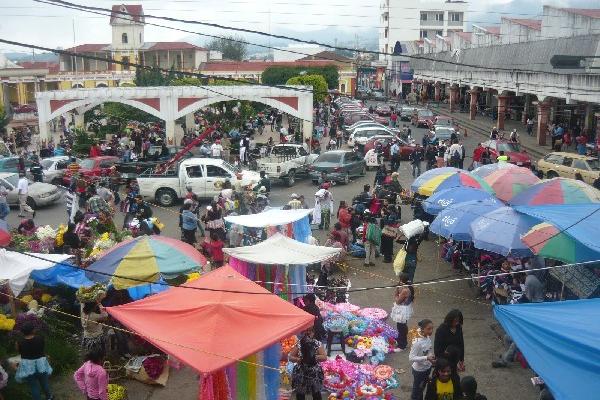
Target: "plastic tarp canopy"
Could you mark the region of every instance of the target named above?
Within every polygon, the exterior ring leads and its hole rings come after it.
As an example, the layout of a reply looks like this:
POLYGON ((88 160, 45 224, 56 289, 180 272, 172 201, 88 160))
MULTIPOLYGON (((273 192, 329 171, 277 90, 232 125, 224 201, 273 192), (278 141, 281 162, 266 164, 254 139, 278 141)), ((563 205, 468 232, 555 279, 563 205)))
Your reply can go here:
POLYGON ((343 249, 320 246, 306 244, 287 237, 280 233, 276 233, 266 240, 255 245, 242 247, 230 248, 224 248, 223 251, 232 257, 244 261, 255 264, 283 265, 294 264, 308 264, 319 263, 340 255, 343 249))
POLYGON ((313 213, 313 209, 297 209, 293 210, 269 209, 269 210, 256 214, 241 215, 224 217, 225 221, 234 224, 252 228, 262 228, 268 226, 276 226, 283 225, 295 222, 313 213))
POLYGON ((0 280, 8 280, 12 291, 15 296, 19 295, 27 283, 33 270, 43 270, 55 267, 58 263, 62 263, 72 257, 71 255, 59 254, 51 254, 23 253, 11 251, 4 249, 0 249, 0 280))
POLYGON ((203 276, 196 280, 128 304, 107 308, 107 312, 121 323, 165 352, 177 358, 201 373, 214 372, 263 349, 291 335, 299 332, 313 325, 314 317, 249 280, 226 265, 203 276))
POLYGON ((523 354, 531 367, 544 381, 556 400, 575 400, 596 398, 593 393, 600 394, 600 341, 597 336, 600 331, 600 298, 555 302, 494 306, 495 316, 523 354))

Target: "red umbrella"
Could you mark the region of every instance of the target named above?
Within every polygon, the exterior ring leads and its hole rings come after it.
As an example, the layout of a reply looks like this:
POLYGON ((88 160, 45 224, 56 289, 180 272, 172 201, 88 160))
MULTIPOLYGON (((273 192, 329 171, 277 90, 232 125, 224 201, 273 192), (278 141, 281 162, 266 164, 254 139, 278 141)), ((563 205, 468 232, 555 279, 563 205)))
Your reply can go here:
POLYGON ((7 223, 3 220, 0 220, 0 247, 5 247, 9 245, 11 241, 11 235, 10 235, 7 223))

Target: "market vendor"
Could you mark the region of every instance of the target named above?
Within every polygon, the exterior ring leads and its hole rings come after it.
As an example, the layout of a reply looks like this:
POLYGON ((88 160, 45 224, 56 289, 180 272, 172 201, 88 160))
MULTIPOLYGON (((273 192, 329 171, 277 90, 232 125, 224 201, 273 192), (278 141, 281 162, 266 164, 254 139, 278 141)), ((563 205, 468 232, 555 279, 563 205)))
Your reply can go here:
POLYGON ((320 341, 315 339, 315 329, 312 327, 305 331, 297 346, 289 353, 289 361, 296 363, 292 373, 292 387, 296 394, 296 400, 304 400, 307 394, 311 394, 313 400, 322 400, 321 391, 323 387, 324 373, 319 363, 327 359, 324 349, 320 341))

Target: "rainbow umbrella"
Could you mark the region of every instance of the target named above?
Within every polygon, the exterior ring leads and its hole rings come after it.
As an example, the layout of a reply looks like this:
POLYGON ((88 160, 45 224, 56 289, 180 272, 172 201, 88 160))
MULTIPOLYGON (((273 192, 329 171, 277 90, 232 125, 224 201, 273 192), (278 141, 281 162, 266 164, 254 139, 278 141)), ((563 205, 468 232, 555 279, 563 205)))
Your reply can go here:
POLYGON ((444 175, 450 173, 456 173, 462 171, 462 170, 452 167, 444 167, 440 168, 436 168, 429 170, 425 172, 415 179, 411 185, 411 192, 417 192, 419 188, 428 181, 434 178, 439 175, 444 175))
POLYGON ((11 241, 11 236, 9 232, 8 223, 4 220, 0 220, 0 245, 1 247, 5 247, 9 245, 11 241))
POLYGON ((593 203, 600 203, 600 191, 582 181, 566 178, 559 177, 542 181, 526 189, 514 197, 508 202, 512 205, 531 205, 554 204, 570 204, 593 203))
POLYGON ((492 188, 498 198, 504 201, 508 201, 526 189, 540 182, 540 179, 527 168, 517 167, 513 168, 503 168, 496 171, 483 178, 492 188))
POLYGON ((87 268, 86 274, 90 280, 103 283, 111 283, 117 289, 124 289, 149 282, 157 282, 161 276, 169 278, 177 276, 204 265, 207 261, 194 247, 181 241, 163 236, 153 235, 151 236, 142 236, 124 241, 101 255, 99 259, 87 268))
POLYGON ((455 171, 438 175, 425 182, 418 188, 417 193, 424 196, 430 196, 439 191, 462 187, 468 187, 485 191, 489 193, 493 193, 493 190, 488 183, 481 178, 464 171, 455 171))
POLYGON ((534 254, 568 263, 574 263, 598 260, 600 257, 600 253, 577 240, 551 223, 543 222, 534 226, 526 233, 521 238, 522 242, 528 246, 534 254))
POLYGON ((471 171, 471 173, 482 178, 484 178, 494 172, 503 169, 508 169, 517 167, 516 165, 509 163, 495 163, 483 165, 471 171))

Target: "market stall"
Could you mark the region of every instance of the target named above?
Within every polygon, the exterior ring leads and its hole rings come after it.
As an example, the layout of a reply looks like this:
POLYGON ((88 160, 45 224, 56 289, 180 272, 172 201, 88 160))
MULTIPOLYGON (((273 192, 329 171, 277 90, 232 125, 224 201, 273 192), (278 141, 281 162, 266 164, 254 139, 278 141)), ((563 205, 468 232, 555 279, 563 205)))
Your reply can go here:
POLYGON ((342 249, 329 247, 311 245, 297 241, 278 232, 264 241, 252 246, 248 246, 222 249, 230 256, 229 263, 231 267, 244 276, 251 280, 262 282, 264 287, 288 300, 300 297, 306 292, 306 265, 325 262, 337 257, 342 253, 342 249))
POLYGON ((274 400, 278 397, 279 377, 279 341, 312 326, 314 317, 271 293, 238 273, 228 266, 224 266, 180 287, 173 287, 161 293, 124 305, 107 308, 107 312, 129 329, 135 332, 158 348, 201 373, 201 399, 206 400, 232 398, 239 399, 264 398, 268 400, 274 400))
POLYGON ((242 235, 249 235, 252 229, 257 229, 262 230, 263 238, 271 236, 275 233, 279 232, 286 236, 291 237, 298 241, 307 243, 311 233, 309 221, 309 216, 314 211, 310 209, 285 210, 272 208, 257 214, 239 215, 225 217, 224 220, 228 223, 242 228, 242 235))

